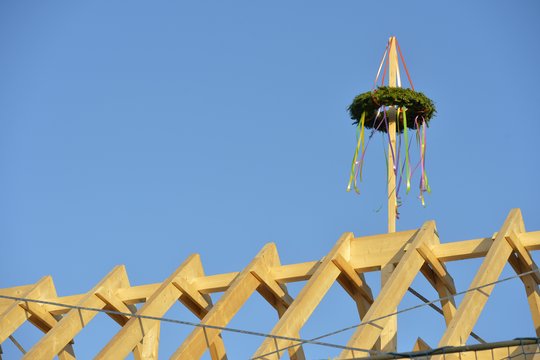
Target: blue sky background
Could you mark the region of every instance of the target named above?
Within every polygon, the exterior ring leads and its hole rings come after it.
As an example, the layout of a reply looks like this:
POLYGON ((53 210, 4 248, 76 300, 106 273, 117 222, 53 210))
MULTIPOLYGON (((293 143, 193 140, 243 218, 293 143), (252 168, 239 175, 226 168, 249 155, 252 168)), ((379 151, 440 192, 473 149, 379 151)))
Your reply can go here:
MULTIPOLYGON (((191 253, 200 253, 207 274, 240 271, 267 242, 276 242, 283 264, 321 259, 344 231, 365 235, 386 232, 385 201, 385 165, 380 137, 376 137, 368 152, 361 197, 345 192, 356 133, 345 110, 355 95, 370 90, 388 36, 397 35, 416 88, 433 99, 439 111, 428 132, 427 166, 433 191, 422 209, 414 190, 405 198, 397 230, 417 228, 426 220, 435 219, 443 242, 488 236, 499 229, 511 208, 520 207, 528 230, 540 230, 538 137, 540 132, 539 102, 540 6, 536 1, 412 2, 308 1, 287 2, 223 1, 178 2, 168 1, 2 1, 0 11, 0 288, 31 283, 52 274, 59 296, 87 292, 117 264, 125 264, 132 285, 161 282, 191 253)), ((522 284, 517 279, 496 287, 474 331, 491 342, 535 335, 522 284)), ((335 284, 301 333, 306 338, 356 323, 355 306, 342 289, 335 284)), ((428 308, 400 317, 399 350, 410 350, 419 335, 434 347, 444 330, 444 320, 428 308)), ((74 342, 79 358, 91 358, 119 328, 106 315, 98 315, 74 342)), ((270 331, 277 318, 274 310, 256 293, 229 325, 257 331, 270 331)), ((262 339, 225 334, 230 359, 248 358, 262 339)), ((160 358, 172 353, 190 328, 163 324, 160 358)), ((480 260, 448 264, 460 291, 467 288, 480 260)), ((28 350, 40 333, 27 323, 14 335, 28 350)), ((335 349, 311 346, 305 348, 310 359, 338 355, 335 349)), ((177 304, 166 316, 193 321, 195 317, 177 304)), ((413 285, 431 299, 437 295, 420 276, 413 285)), ((18 352, 9 341, 2 345, 6 358, 18 358, 18 352)), ((326 340, 344 344, 351 332, 326 340)), ((378 275, 368 274, 370 285, 377 291, 378 275)), ((419 303, 408 294, 401 308, 419 303)), ((289 289, 296 294, 303 284, 292 284, 289 289)))

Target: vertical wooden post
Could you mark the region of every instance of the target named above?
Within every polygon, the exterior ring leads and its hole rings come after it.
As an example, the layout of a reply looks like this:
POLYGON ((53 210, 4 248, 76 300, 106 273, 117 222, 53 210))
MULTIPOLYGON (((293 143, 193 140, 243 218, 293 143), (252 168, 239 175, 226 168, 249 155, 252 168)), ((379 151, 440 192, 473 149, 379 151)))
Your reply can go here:
MULTIPOLYGON (((388 151, 388 221, 388 232, 392 233, 396 231, 396 209, 397 205, 396 190, 396 176, 394 170, 394 160, 396 156, 396 129, 397 111, 390 111, 391 116, 388 119, 389 146, 388 151)), ((381 334, 380 341, 380 346, 381 350, 390 352, 397 351, 397 316, 390 317, 381 334)), ((397 87, 398 65, 398 61, 395 36, 389 39, 389 60, 388 65, 389 87, 397 87)), ((390 263, 382 267, 381 272, 381 284, 383 288, 395 268, 394 264, 390 263)), ((392 309, 393 313, 396 309, 392 309)))
MULTIPOLYGON (((397 204, 396 197, 396 178, 393 166, 394 166, 394 158, 396 155, 396 118, 397 112, 391 112, 392 116, 388 120, 388 131, 390 142, 388 152, 388 232, 392 233, 396 231, 396 208, 397 204)), ((391 37, 389 41, 390 42, 389 55, 389 87, 396 87, 397 85, 398 61, 396 47, 396 41, 395 37, 391 37)))

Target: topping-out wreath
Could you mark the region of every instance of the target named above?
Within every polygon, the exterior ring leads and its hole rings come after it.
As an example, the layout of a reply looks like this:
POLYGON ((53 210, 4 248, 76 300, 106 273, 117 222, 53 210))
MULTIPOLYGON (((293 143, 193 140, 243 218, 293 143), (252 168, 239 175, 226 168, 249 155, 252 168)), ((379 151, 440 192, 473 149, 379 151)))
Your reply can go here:
POLYGON ((405 126, 412 129, 416 129, 424 123, 428 123, 436 112, 433 101, 422 93, 407 88, 391 87, 382 86, 377 88, 373 91, 363 93, 355 97, 348 109, 351 117, 355 125, 359 124, 364 113, 365 118, 364 123, 364 127, 375 129, 383 132, 387 132, 387 121, 385 114, 389 106, 390 107, 406 110, 406 117, 403 116, 403 111, 398 111, 399 115, 397 119, 396 126, 398 132, 403 132, 405 126))

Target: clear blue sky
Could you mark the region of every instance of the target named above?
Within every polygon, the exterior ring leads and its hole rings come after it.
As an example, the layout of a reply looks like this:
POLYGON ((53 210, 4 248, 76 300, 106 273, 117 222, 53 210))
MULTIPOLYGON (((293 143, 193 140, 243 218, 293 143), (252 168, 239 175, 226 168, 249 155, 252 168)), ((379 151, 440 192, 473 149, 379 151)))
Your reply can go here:
MULTIPOLYGON (((540 230, 539 151, 540 118, 539 111, 540 4, 534 1, 384 2, 338 1, 257 2, 251 1, 152 2, 144 1, 3 1, 0 5, 0 231, 1 246, 0 288, 31 283, 52 274, 59 296, 86 292, 117 264, 125 264, 132 285, 163 281, 190 253, 200 253, 207 274, 241 270, 266 242, 276 242, 283 264, 320 259, 344 231, 362 235, 385 232, 386 211, 375 212, 385 201, 384 153, 378 136, 368 154, 361 197, 345 192, 356 134, 345 109, 357 93, 369 91, 388 37, 397 35, 416 87, 435 100, 439 112, 429 129, 427 164, 433 191, 423 209, 413 195, 406 196, 398 229, 418 228, 425 220, 435 219, 443 242, 489 236, 499 228, 512 207, 521 207, 528 230, 540 230)), ((497 286, 475 330, 488 341, 534 335, 522 284, 516 281, 497 286)), ((307 338, 357 322, 353 303, 336 284, 301 333, 307 338)), ((409 350, 418 335, 434 346, 443 332, 443 318, 425 308, 401 317, 400 350, 409 350)), ((273 310, 255 293, 230 326, 269 332, 277 319, 273 310)), ((119 328, 102 314, 76 340, 75 351, 82 359, 91 357, 119 328)), ((232 359, 248 357, 261 339, 224 335, 232 359)), ((163 326, 161 356, 171 354, 189 329, 179 326, 163 326)), ((467 289, 479 260, 449 265, 459 290, 467 289)), ((27 324, 15 336, 29 349, 39 333, 27 324)), ((307 346, 310 359, 337 355, 335 350, 307 346)), ((166 316, 190 320, 196 319, 178 304, 166 316)), ((414 285, 431 299, 437 295, 419 276, 414 285)), ((7 358, 18 357, 10 342, 3 345, 7 358)), ((349 334, 326 340, 344 344, 349 334)), ((375 274, 368 277, 373 289, 378 288, 375 274)), ((407 295, 403 307, 418 301, 407 295)))

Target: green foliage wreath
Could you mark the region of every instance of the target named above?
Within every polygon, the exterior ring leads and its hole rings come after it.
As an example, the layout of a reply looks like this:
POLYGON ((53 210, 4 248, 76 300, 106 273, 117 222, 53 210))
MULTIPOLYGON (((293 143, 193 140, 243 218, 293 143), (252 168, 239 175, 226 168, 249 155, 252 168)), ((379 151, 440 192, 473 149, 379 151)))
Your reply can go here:
MULTIPOLYGON (((396 106, 402 108, 406 108, 407 127, 414 129, 419 126, 424 122, 428 123, 436 112, 433 101, 422 93, 411 89, 385 86, 386 87, 379 87, 373 91, 363 93, 355 97, 352 103, 348 108, 353 124, 358 124, 364 111, 366 112, 365 123, 365 127, 372 128, 385 132, 387 131, 382 112, 377 116, 378 109, 382 106, 396 106)), ((402 132, 404 127, 402 114, 400 115, 397 124, 397 131, 402 132)))

